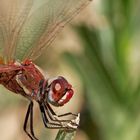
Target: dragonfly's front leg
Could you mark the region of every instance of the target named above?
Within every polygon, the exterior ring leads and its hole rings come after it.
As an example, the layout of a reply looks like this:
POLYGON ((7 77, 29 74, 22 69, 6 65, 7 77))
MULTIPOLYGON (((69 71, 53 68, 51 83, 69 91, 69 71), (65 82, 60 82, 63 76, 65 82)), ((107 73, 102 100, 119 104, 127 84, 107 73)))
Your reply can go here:
POLYGON ((27 110, 26 117, 25 116, 24 127, 23 126, 25 133, 30 137, 31 140, 39 140, 35 137, 35 135, 34 135, 34 130, 33 130, 33 102, 31 101, 28 107, 28 110, 27 110), (27 123, 28 123, 28 120, 30 116, 30 133, 27 131, 27 123), (31 133, 31 134, 30 133, 31 133))
POLYGON ((78 117, 78 114, 75 114, 70 112, 59 115, 56 114, 48 103, 45 103, 45 108, 48 108, 53 116, 62 117, 67 116, 71 116, 78 117))
POLYGON ((49 116, 51 120, 55 121, 64 122, 70 123, 78 127, 79 126, 79 122, 76 123, 75 121, 79 116, 78 115, 80 114, 75 114, 70 112, 59 115, 56 114, 48 103, 45 103, 44 105, 47 113, 48 113, 49 116), (63 120, 59 118, 64 117, 66 116, 72 116, 73 117, 74 115, 74 119, 67 119, 63 120))
POLYGON ((46 127, 52 129, 57 129, 66 128, 66 126, 63 126, 60 122, 56 122, 55 120, 55 122, 51 122, 48 118, 45 111, 44 106, 40 104, 40 109, 43 121, 43 122, 45 126, 46 127))
MULTIPOLYGON (((69 130, 76 130, 79 125, 79 117, 80 116, 76 115, 77 117, 74 119, 69 120, 65 120, 57 119, 60 117, 56 115, 54 111, 53 111, 51 107, 50 106, 51 110, 50 112, 50 109, 48 108, 44 104, 40 104, 40 108, 42 115, 43 121, 46 127, 51 128, 59 128, 57 129, 63 128, 69 130), (53 113, 51 113, 52 110, 53 113), (47 112, 47 116, 46 114, 47 112)), ((68 113, 67 113, 64 115, 63 113, 62 117, 63 116, 72 115, 68 113)), ((61 118, 61 115, 60 116, 61 118)))

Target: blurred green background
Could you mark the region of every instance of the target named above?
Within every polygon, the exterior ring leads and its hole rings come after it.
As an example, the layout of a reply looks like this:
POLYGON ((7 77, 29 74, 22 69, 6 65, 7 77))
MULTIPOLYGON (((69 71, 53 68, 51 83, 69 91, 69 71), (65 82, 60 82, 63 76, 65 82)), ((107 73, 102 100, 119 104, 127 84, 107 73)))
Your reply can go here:
MULTIPOLYGON (((140 102, 140 67, 139 63, 140 57, 139 51, 140 31, 139 24, 140 26, 140 17, 139 13, 140 1, 136 0, 94 0, 91 5, 78 16, 73 23, 64 29, 63 33, 61 33, 53 44, 35 63, 39 66, 51 76, 62 75, 66 77, 72 83, 75 90, 75 97, 62 109, 55 109, 57 113, 67 112, 81 112, 81 120, 79 128, 76 135, 75 140, 140 140, 140 112, 139 108, 140 102)), ((14 94, 10 94, 3 88, 1 88, 0 97, 0 139, 7 140, 20 140, 27 139, 22 129, 23 122, 28 102, 21 97, 14 94)), ((50 140, 55 138, 57 131, 47 130, 43 126, 38 109, 38 107, 35 107, 35 130, 42 140, 44 139, 50 140)))
POLYGON ((82 110, 81 123, 81 129, 87 134, 89 139, 92 140, 96 139, 103 140, 140 140, 140 113, 139 109, 140 99, 140 91, 139 58, 140 58, 139 51, 139 23, 140 19, 139 12, 139 2, 131 0, 119 0, 115 1, 111 0, 100 1, 100 10, 96 18, 97 18, 98 22, 94 21, 94 26, 87 27, 86 25, 81 25, 75 28, 80 38, 84 50, 81 54, 77 55, 70 53, 65 53, 64 57, 75 70, 81 79, 83 83, 83 95, 85 100, 83 106, 82 110))

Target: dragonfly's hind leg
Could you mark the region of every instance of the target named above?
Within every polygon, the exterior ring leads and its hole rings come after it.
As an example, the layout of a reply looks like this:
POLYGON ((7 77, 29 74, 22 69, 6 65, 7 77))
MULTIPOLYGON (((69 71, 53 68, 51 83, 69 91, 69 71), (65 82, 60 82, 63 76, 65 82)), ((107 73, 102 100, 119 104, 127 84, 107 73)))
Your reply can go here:
POLYGON ((24 127, 23 126, 25 133, 30 137, 31 140, 39 140, 35 137, 34 130, 33 130, 33 102, 31 101, 28 107, 28 109, 26 114, 25 121, 24 121, 24 127), (28 120, 30 116, 30 133, 27 131, 27 123, 28 123, 28 120), (31 133, 31 134, 30 133, 31 133))

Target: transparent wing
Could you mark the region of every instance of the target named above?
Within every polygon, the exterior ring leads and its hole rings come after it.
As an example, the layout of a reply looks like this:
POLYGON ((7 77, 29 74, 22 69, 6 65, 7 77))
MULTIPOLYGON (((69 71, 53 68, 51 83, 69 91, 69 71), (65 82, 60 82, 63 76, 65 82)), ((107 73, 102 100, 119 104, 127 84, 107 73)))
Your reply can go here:
POLYGON ((32 6, 33 2, 32 0, 0 0, 0 56, 4 58, 6 62, 11 60, 14 59, 16 47, 17 47, 17 42, 19 38, 19 35, 24 23, 25 23, 26 19, 28 16, 30 10, 32 6))
POLYGON ((68 22, 86 6, 91 0, 40 0, 37 5, 36 3, 33 8, 30 12, 30 14, 23 27, 21 31, 20 37, 17 43, 17 45, 15 57, 20 60, 22 60, 26 58, 35 59, 41 54, 45 47, 49 46, 50 44, 56 36, 58 32, 60 32, 64 25, 68 22), (41 1, 43 4, 38 5, 41 1))

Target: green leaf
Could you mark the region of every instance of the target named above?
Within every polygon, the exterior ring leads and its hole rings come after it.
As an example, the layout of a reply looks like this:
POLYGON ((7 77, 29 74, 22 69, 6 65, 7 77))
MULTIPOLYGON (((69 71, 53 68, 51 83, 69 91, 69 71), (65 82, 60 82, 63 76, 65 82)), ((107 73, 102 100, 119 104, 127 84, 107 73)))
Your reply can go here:
POLYGON ((76 131, 69 131, 63 130, 59 130, 59 131, 57 135, 55 140, 73 140, 75 135, 76 131))

